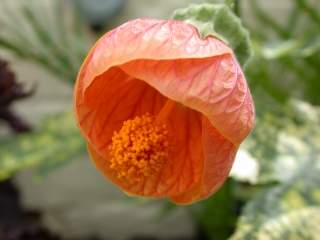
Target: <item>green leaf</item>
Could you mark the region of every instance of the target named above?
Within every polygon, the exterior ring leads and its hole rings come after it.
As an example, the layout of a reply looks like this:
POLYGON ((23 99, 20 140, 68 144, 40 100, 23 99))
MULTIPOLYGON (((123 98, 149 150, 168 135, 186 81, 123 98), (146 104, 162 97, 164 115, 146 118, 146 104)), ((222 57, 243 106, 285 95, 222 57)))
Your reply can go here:
POLYGON ((230 8, 232 10, 234 10, 236 5, 236 0, 224 0, 224 4, 230 8))
POLYGON ((320 232, 319 226, 320 196, 320 192, 318 188, 319 182, 319 169, 312 172, 311 176, 301 176, 293 179, 282 185, 265 190, 259 194, 246 206, 242 215, 238 223, 237 230, 230 240, 255 239, 268 239, 272 240, 293 239, 318 239, 310 236, 318 236, 320 232), (291 238, 286 237, 291 236, 291 238))
MULTIPOLYGON (((239 221, 236 233, 233 235, 232 240, 245 239, 317 239, 320 233, 319 224, 320 219, 319 215, 320 207, 320 148, 319 144, 320 136, 320 131, 318 127, 320 122, 320 110, 317 108, 302 102, 294 101, 292 103, 296 108, 293 120, 300 123, 287 123, 287 127, 280 131, 277 143, 277 153, 273 160, 269 161, 269 169, 279 184, 276 186, 268 188, 258 194, 247 204, 239 221)), ((261 171, 265 171, 262 167, 261 171)))
POLYGON ((248 31, 244 28, 242 24, 240 19, 233 13, 229 7, 223 4, 201 4, 197 5, 193 4, 186 8, 176 10, 173 15, 173 19, 184 21, 193 25, 197 28, 201 36, 204 38, 211 35, 216 37, 222 40, 232 48, 236 55, 238 60, 243 67, 252 54, 250 40, 248 31))
MULTIPOLYGON (((267 113, 257 116, 256 123, 257 126, 247 140, 242 145, 237 158, 243 157, 242 161, 236 162, 235 167, 243 172, 250 173, 250 166, 256 163, 258 164, 258 175, 255 181, 248 181, 254 184, 268 184, 274 182, 283 182, 288 180, 294 172, 299 169, 304 162, 306 157, 315 149, 320 152, 320 148, 316 148, 320 138, 320 130, 318 127, 320 123, 320 109, 305 102, 297 100, 290 100, 280 112, 274 110, 273 114, 267 113), (251 164, 245 167, 239 164, 251 164), (248 153, 246 156, 241 153, 248 153)), ((233 174, 234 179, 240 180, 237 175, 233 174)), ((255 171, 252 172, 255 176, 255 171)))
POLYGON ((2 26, 0 34, 0 47, 13 53, 18 55, 23 58, 34 62, 55 74, 61 79, 69 83, 73 84, 78 70, 83 60, 88 49, 89 44, 88 36, 79 33, 84 31, 84 25, 72 10, 70 3, 62 0, 53 1, 33 0, 28 1, 20 0, 15 1, 15 4, 9 4, 10 0, 4 0, 0 2, 1 13, 0 20, 2 26))
POLYGON ((297 210, 294 210, 289 213, 271 220, 270 222, 266 223, 264 227, 258 232, 257 237, 259 239, 266 239, 265 236, 269 236, 269 239, 277 239, 281 240, 286 239, 302 239, 300 240, 309 239, 318 239, 320 232, 320 227, 319 229, 320 221, 320 207, 308 207, 297 210))
POLYGON ((30 167, 37 167, 40 174, 44 174, 57 167, 58 166, 63 165, 83 153, 85 149, 85 144, 81 137, 77 128, 75 126, 72 112, 68 112, 46 119, 43 123, 39 131, 25 134, 9 139, 0 139, 0 180, 7 178, 18 171, 30 167))
POLYGON ((320 61, 319 26, 319 16, 320 5, 316 1, 300 0, 295 0, 288 4, 288 9, 282 13, 283 16, 279 19, 278 14, 270 8, 259 6, 263 1, 250 0, 248 6, 253 14, 254 20, 250 18, 243 18, 245 25, 249 27, 254 45, 254 57, 247 68, 246 75, 249 81, 253 95, 256 96, 256 101, 262 101, 261 96, 261 92, 267 93, 272 97, 278 97, 274 93, 279 90, 292 97, 299 97, 311 102, 313 104, 320 105, 320 100, 319 95, 320 85, 318 80, 320 71, 320 61))
POLYGON ((296 4, 306 13, 309 18, 313 20, 313 22, 317 24, 318 27, 320 27, 320 15, 316 7, 316 4, 313 5, 313 4, 305 0, 295 0, 296 4))
POLYGON ((291 54, 295 51, 301 47, 301 41, 297 40, 299 39, 293 39, 295 40, 290 39, 290 40, 283 41, 279 43, 280 42, 270 44, 267 46, 263 47, 261 52, 263 57, 266 59, 270 60, 282 57, 291 54))
POLYGON ((250 3, 250 4, 252 7, 252 11, 258 21, 259 24, 260 22, 260 28, 264 29, 268 28, 273 31, 279 36, 285 38, 287 38, 290 34, 290 30, 292 29, 286 29, 280 24, 278 22, 275 17, 271 16, 264 11, 262 7, 259 5, 257 0, 251 0, 250 3))

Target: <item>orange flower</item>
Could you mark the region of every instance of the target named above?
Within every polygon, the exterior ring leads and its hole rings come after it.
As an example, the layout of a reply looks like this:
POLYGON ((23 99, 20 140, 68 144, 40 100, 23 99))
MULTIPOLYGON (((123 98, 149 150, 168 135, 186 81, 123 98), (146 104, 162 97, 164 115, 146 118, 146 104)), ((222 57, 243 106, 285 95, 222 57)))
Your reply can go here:
POLYGON ((87 139, 89 152, 97 167, 105 176, 129 194, 150 197, 168 197, 177 204, 188 204, 208 197, 218 189, 227 177, 240 144, 252 129, 254 120, 254 109, 251 96, 241 69, 231 49, 221 41, 213 37, 201 39, 196 29, 192 26, 183 22, 169 20, 137 19, 126 23, 107 33, 95 44, 83 64, 79 73, 75 89, 75 108, 77 121, 83 135, 87 139))

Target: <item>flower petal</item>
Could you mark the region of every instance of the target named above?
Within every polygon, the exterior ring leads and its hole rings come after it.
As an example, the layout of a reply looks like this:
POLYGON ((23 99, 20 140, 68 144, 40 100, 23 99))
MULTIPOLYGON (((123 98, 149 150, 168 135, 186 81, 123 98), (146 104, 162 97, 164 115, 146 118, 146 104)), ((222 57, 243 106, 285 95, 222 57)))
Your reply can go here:
POLYGON ((91 50, 80 70, 77 81, 75 93, 75 109, 80 129, 88 141, 91 154, 99 169, 115 183, 131 194, 158 197, 168 196, 177 203, 185 204, 207 197, 217 190, 229 173, 238 146, 249 133, 253 125, 254 111, 252 100, 242 71, 231 49, 221 41, 211 36, 201 40, 195 27, 182 22, 146 19, 138 19, 129 22, 104 35, 91 50), (176 147, 179 151, 174 151, 171 160, 160 174, 153 176, 139 184, 129 185, 119 180, 108 166, 108 147, 113 132, 121 127, 123 121, 146 112, 158 114, 168 98, 179 102, 173 114, 166 119, 166 123, 174 134, 176 147))
POLYGON ((232 53, 232 50, 219 40, 210 37, 204 40, 200 39, 198 32, 194 27, 183 22, 170 20, 141 19, 137 19, 128 22, 109 32, 100 39, 91 50, 87 58, 84 63, 79 75, 83 81, 82 90, 83 93, 96 77, 109 69, 113 66, 117 66, 130 61, 138 59, 156 59, 161 60, 172 59, 195 58, 202 58, 232 53))
POLYGON ((207 198, 217 191, 222 184, 228 176, 232 166, 235 156, 237 149, 237 147, 217 132, 217 131, 205 117, 202 120, 202 138, 201 138, 203 146, 204 163, 201 181, 196 185, 192 188, 182 194, 178 195, 171 196, 171 200, 179 204, 189 204, 195 201, 207 198))
POLYGON ((201 114, 189 108, 187 108, 177 103, 172 111, 172 114, 168 115, 164 122, 167 126, 172 137, 172 152, 165 167, 160 175, 158 188, 162 191, 165 189, 167 196, 182 194, 192 188, 200 182, 202 178, 204 162, 204 155, 202 147, 201 135, 202 133, 201 114))
POLYGON ((145 81, 166 96, 204 114, 218 131, 235 145, 239 145, 252 129, 254 118, 254 111, 251 96, 243 74, 235 58, 231 55, 223 55, 209 58, 199 59, 151 60, 135 60, 120 66, 127 74, 145 81))
MULTIPOLYGON (((177 195, 182 194, 197 185, 198 185, 202 178, 204 158, 201 137, 202 130, 201 121, 201 114, 190 109, 177 104, 173 110, 175 114, 171 114, 167 118, 163 120, 172 136, 171 144, 172 148, 169 158, 167 162, 159 173, 146 178, 141 182, 132 184, 120 180, 117 176, 116 171, 110 168, 110 157, 107 150, 100 148, 95 144, 88 144, 89 152, 97 167, 101 172, 113 182, 122 188, 126 192, 132 195, 137 195, 153 197, 165 197, 171 195, 177 195)), ((111 116, 108 121, 113 121, 111 116)))
POLYGON ((90 102, 91 94, 87 94, 88 88, 95 82, 99 80, 98 76, 111 69, 115 66, 119 67, 131 76, 145 81, 163 94, 205 114, 213 125, 226 137, 235 144, 240 144, 250 131, 254 120, 254 113, 251 96, 242 72, 230 48, 218 39, 211 37, 200 39, 199 35, 194 27, 183 22, 168 20, 137 19, 124 24, 103 36, 92 49, 80 72, 81 83, 79 94, 83 95, 86 102, 90 102))
POLYGON ((142 81, 130 77, 120 69, 115 67, 97 77, 96 81, 87 90, 87 102, 82 96, 79 91, 76 94, 76 101, 77 121, 83 134, 85 135, 89 143, 95 146, 95 148, 103 157, 107 155, 108 150, 107 148, 114 132, 119 130, 125 120, 141 115, 147 112, 153 114, 159 112, 166 101, 167 98, 161 95, 158 91, 142 81))

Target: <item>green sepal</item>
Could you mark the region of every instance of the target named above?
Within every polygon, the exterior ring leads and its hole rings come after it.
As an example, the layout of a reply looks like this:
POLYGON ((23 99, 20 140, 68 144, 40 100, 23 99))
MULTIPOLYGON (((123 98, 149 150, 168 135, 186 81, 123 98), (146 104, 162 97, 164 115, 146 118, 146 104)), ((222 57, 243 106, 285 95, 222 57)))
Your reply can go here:
POLYGON ((236 16, 228 6, 224 4, 192 4, 186 8, 178 9, 173 13, 173 19, 184 21, 195 26, 198 30, 202 38, 209 36, 214 36, 225 42, 227 44, 233 49, 238 60, 243 68, 247 62, 252 54, 252 50, 248 31, 244 27, 241 22, 240 18, 236 16))

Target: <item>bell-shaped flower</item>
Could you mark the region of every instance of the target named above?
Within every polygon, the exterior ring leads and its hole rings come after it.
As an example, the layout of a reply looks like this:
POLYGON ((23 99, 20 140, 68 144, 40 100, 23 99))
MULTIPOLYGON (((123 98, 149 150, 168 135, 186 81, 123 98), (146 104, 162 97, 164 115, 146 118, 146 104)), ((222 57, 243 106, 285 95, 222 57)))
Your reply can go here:
POLYGON ((212 36, 201 39, 196 29, 187 23, 171 20, 137 19, 126 23, 105 34, 93 47, 81 67, 75 88, 75 107, 77 122, 88 144, 89 152, 97 167, 106 177, 128 194, 158 198, 167 197, 179 204, 188 204, 208 197, 218 189, 227 178, 239 146, 252 129, 254 120, 254 109, 252 99, 243 73, 232 50, 222 41, 212 36))

